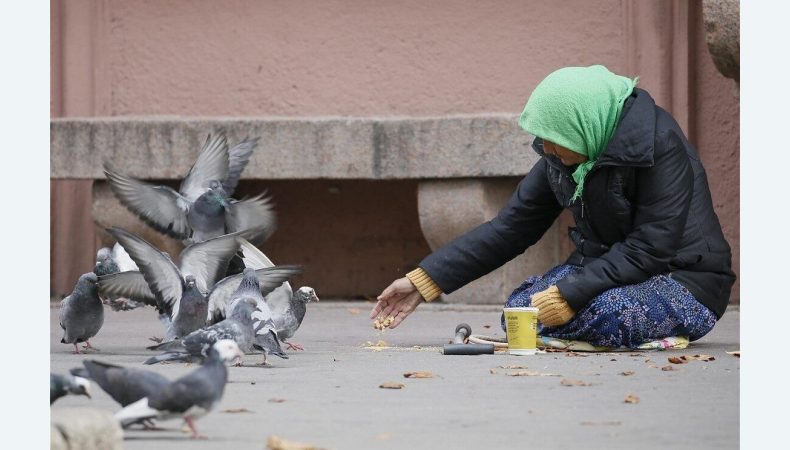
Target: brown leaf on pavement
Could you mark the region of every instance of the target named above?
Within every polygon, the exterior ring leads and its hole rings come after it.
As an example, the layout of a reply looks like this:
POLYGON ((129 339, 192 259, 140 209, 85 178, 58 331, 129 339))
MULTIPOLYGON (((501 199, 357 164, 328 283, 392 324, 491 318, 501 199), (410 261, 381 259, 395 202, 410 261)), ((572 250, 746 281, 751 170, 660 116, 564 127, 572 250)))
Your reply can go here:
POLYGON ((282 403, 286 401, 285 399, 281 398, 270 398, 268 401, 268 402, 273 403, 282 403))
POLYGON ((738 350, 739 351, 726 352, 726 353, 736 357, 739 358, 740 356, 740 351, 738 350))
POLYGON ((564 379, 559 383, 563 386, 590 386, 590 384, 585 382, 581 380, 568 379, 564 379))
POLYGON ((497 372, 494 368, 490 368, 492 369, 489 369, 490 374, 496 374, 497 372))
POLYGON ((516 372, 506 373, 507 376, 519 377, 522 376, 562 376, 558 374, 547 373, 543 373, 534 371, 520 371, 516 372))
POLYGON ((672 356, 674 357, 668 357, 668 361, 673 364, 686 364, 688 361, 685 359, 681 357, 676 357, 672 356))
POLYGON ((624 402, 627 403, 632 404, 636 404, 640 402, 640 401, 639 397, 633 394, 629 394, 625 397, 624 402))
POLYGON ((715 359, 714 357, 710 355, 700 354, 697 354, 693 355, 684 355, 680 357, 688 361, 689 360, 696 360, 708 362, 709 361, 714 361, 715 359))
POLYGON ((385 382, 380 385, 379 388, 388 389, 401 389, 406 386, 405 385, 401 383, 389 382, 385 382))
POLYGON ((625 376, 630 376, 636 373, 632 370, 628 370, 628 371, 621 372, 620 375, 625 376))
POLYGON ((322 450, 321 448, 317 447, 312 444, 303 443, 299 442, 291 441, 284 439, 275 435, 270 435, 267 440, 266 445, 266 450, 322 450))
POLYGON ((677 369, 673 368, 675 367, 671 365, 667 365, 660 368, 662 369, 660 370, 665 371, 676 371, 677 369))
POLYGON ((430 372, 424 371, 416 371, 412 372, 408 372, 402 375, 406 378, 433 378, 434 374, 430 372))

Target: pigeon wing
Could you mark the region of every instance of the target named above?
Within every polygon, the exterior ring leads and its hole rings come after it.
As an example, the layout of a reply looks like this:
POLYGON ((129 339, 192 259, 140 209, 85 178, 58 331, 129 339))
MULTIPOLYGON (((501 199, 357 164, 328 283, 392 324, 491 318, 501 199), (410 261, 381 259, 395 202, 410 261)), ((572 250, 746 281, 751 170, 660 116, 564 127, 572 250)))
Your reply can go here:
POLYGON ((228 269, 229 264, 239 247, 239 238, 234 234, 227 234, 198 243, 192 244, 182 251, 180 255, 180 266, 181 272, 184 276, 191 275, 195 276, 197 287, 201 292, 206 293, 214 286, 216 282, 224 277, 228 269))
POLYGON ((189 225, 187 215, 189 208, 189 202, 178 193, 169 187, 152 185, 114 171, 109 166, 105 164, 105 173, 111 189, 124 206, 156 230, 176 239, 186 239, 191 235, 192 231, 189 225))
POLYGON ((151 290, 142 273, 136 270, 130 271, 120 272, 99 277, 98 287, 100 295, 104 297, 115 296, 122 297, 141 302, 161 309, 165 306, 158 303, 155 295, 151 290))
POLYGON ((116 242, 112 249, 112 257, 121 272, 128 271, 138 271, 139 269, 122 246, 116 242))
POLYGON ((264 193, 254 197, 237 201, 232 201, 229 206, 226 216, 226 228, 229 232, 246 231, 251 230, 251 232, 245 233, 245 237, 253 243, 259 244, 266 240, 274 231, 276 227, 276 219, 270 199, 264 193))
MULTIPOLYGON (((233 294, 239 286, 243 278, 243 274, 237 274, 223 279, 214 286, 208 297, 208 315, 207 319, 208 323, 215 323, 228 315, 226 312, 232 299, 233 294)), ((258 278, 262 296, 266 295, 286 281, 291 276, 301 273, 302 269, 298 266, 292 265, 282 265, 268 268, 256 269, 256 274, 258 278)))
POLYGON ((141 238, 119 228, 114 227, 106 230, 126 249, 132 259, 138 266, 151 291, 163 304, 161 309, 171 312, 171 318, 176 315, 178 305, 183 294, 183 281, 181 273, 166 253, 159 251, 149 243, 141 238))
POLYGON ((242 173, 258 143, 259 138, 251 139, 247 138, 228 150, 229 163, 228 168, 228 173, 226 178, 222 184, 227 196, 231 197, 235 190, 242 173))
POLYGON ((224 380, 215 380, 210 377, 208 372, 202 367, 171 383, 149 398, 149 406, 159 411, 166 411, 182 413, 195 406, 209 407, 221 396, 224 380))
MULTIPOLYGON (((274 266, 273 262, 259 249, 246 240, 240 238, 240 248, 242 255, 242 259, 246 267, 250 267, 255 269, 266 268, 274 266)), ((265 300, 278 314, 282 315, 288 309, 293 293, 292 287, 288 281, 286 281, 266 296, 265 300)))
POLYGON ((211 181, 224 182, 228 175, 228 169, 229 161, 227 140, 224 132, 220 132, 215 136, 209 135, 196 161, 181 184, 179 191, 185 198, 192 202, 206 192, 211 181))

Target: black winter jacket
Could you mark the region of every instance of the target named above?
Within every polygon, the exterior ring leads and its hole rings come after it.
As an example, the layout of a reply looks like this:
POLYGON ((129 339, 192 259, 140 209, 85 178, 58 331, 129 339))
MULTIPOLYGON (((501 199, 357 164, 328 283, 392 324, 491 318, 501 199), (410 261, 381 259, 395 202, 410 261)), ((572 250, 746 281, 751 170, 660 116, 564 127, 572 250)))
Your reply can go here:
POLYGON ((620 121, 610 142, 586 177, 583 198, 570 202, 576 185, 571 176, 573 169, 565 166, 554 156, 543 154, 543 141, 537 137, 532 146, 542 157, 521 182, 506 206, 492 219, 447 244, 430 255, 419 264, 445 293, 449 293, 494 270, 523 252, 541 238, 565 207, 571 210, 577 225, 568 232, 576 247, 566 263, 584 266, 582 271, 558 281, 557 287, 573 309, 578 311, 597 295, 610 288, 642 282, 657 274, 669 274, 720 318, 726 308, 735 276, 731 269, 731 250, 723 235, 719 221, 714 211, 705 172, 695 148, 689 143, 676 121, 664 110, 658 106, 646 91, 637 88, 626 101, 620 121))

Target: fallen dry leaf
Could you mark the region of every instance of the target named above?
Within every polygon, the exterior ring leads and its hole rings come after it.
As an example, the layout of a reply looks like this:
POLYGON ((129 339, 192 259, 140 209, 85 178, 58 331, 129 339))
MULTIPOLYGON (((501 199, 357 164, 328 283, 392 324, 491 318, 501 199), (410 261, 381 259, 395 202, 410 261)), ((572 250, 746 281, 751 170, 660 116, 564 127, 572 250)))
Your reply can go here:
POLYGON ((543 373, 534 371, 520 371, 516 372, 506 373, 507 376, 519 377, 522 376, 562 376, 558 374, 547 373, 543 373))
POLYGON ((563 386, 590 386, 590 384, 585 382, 581 380, 568 379, 564 379, 559 383, 563 386))
POLYGON ((667 365, 660 368, 662 369, 660 370, 665 371, 674 371, 678 369, 673 368, 675 367, 671 365, 667 365))
POLYGON ((268 401, 268 402, 273 403, 282 403, 286 401, 285 399, 281 398, 270 398, 268 401))
POLYGON ((434 377, 433 373, 425 371, 417 371, 413 372, 409 372, 402 374, 406 378, 432 378, 434 377))
POLYGON ((510 365, 506 366, 499 366, 499 368, 504 369, 528 369, 528 367, 527 366, 519 365, 510 365))
POLYGON ((699 354, 697 354, 693 355, 684 355, 680 357, 686 360, 696 360, 708 362, 709 361, 714 361, 715 359, 713 356, 709 355, 699 354))
POLYGON ((668 357, 668 361, 673 364, 686 364, 688 361, 685 359, 681 357, 668 357))
POLYGON ((490 368, 492 369, 489 369, 490 374, 496 374, 497 372, 494 368, 490 368))
POLYGON ((220 412, 227 413, 250 413, 254 412, 246 408, 228 408, 230 409, 225 409, 220 412))
POLYGON ((632 370, 627 370, 629 371, 621 372, 620 375, 625 376, 630 376, 636 373, 632 370))
POLYGON ((740 351, 738 350, 739 351, 726 352, 726 353, 739 358, 740 356, 740 351))
POLYGON ((310 444, 286 440, 280 437, 274 435, 270 435, 267 440, 266 445, 266 450, 321 450, 320 448, 310 444))
POLYGON ((385 382, 380 385, 379 388, 386 389, 401 389, 405 387, 405 385, 401 383, 389 382, 385 382))
POLYGON ((647 367, 652 368, 658 368, 658 366, 653 364, 651 364, 647 367))
POLYGON ((491 325, 483 325, 483 328, 487 329, 491 328, 491 325))
POLYGON ((640 402, 640 401, 639 397, 633 394, 629 394, 625 397, 624 402, 627 403, 632 404, 636 404, 640 402))

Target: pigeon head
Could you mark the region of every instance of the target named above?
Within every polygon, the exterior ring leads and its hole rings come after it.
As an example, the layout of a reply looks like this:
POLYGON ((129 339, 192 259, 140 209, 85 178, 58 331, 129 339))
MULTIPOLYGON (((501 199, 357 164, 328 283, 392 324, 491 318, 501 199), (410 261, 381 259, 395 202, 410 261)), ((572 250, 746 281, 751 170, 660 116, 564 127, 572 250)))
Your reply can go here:
POLYGON ((307 303, 311 301, 319 302, 319 299, 315 292, 313 288, 307 286, 303 286, 295 292, 294 297, 295 298, 304 302, 307 303))
POLYGON ((121 271, 120 270, 117 264, 112 257, 112 252, 110 248, 104 247, 97 252, 96 263, 94 268, 94 272, 98 275, 106 275, 114 273, 121 271))
POLYGON ((73 376, 69 382, 67 389, 71 394, 76 395, 83 395, 91 399, 90 390, 91 382, 83 377, 73 376))
POLYGON ((194 288, 196 285, 196 280, 194 276, 192 275, 187 275, 185 278, 185 284, 187 288, 194 288))
POLYGON ((215 358, 227 364, 241 359, 244 354, 234 340, 228 339, 220 339, 212 347, 210 355, 211 359, 215 358))
POLYGON ((98 277, 94 272, 89 272, 80 276, 74 291, 82 295, 91 295, 91 293, 95 293, 97 289, 98 277))

